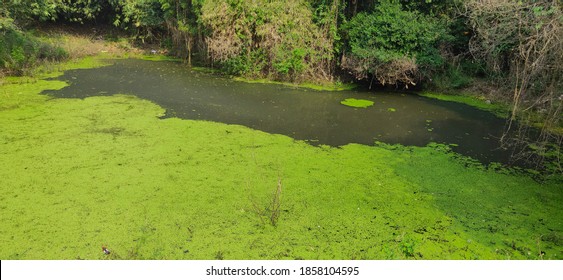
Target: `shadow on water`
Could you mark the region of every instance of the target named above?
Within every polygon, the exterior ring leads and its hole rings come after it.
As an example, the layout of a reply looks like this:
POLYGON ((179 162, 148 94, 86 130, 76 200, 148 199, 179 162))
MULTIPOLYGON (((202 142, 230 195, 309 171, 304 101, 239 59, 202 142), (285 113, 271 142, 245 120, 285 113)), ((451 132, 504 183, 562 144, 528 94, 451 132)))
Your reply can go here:
POLYGON ((155 62, 129 59, 115 61, 114 65, 101 68, 69 71, 57 79, 68 81, 71 85, 61 90, 44 92, 52 96, 64 98, 81 98, 122 93, 130 94, 152 101, 166 109, 166 117, 176 117, 186 119, 207 120, 231 124, 239 124, 270 133, 284 134, 298 140, 305 140, 312 144, 322 144, 337 146, 353 143, 372 145, 377 141, 393 144, 424 146, 431 142, 456 144, 453 150, 486 163, 493 162, 509 163, 510 153, 499 148, 499 140, 506 122, 489 113, 461 104, 430 99, 414 95, 396 93, 357 91, 328 92, 308 90, 270 84, 254 84, 234 81, 226 78, 191 70, 180 64, 169 62, 155 62), (374 105, 365 109, 343 106, 340 102, 347 98, 359 98, 374 101, 374 105))

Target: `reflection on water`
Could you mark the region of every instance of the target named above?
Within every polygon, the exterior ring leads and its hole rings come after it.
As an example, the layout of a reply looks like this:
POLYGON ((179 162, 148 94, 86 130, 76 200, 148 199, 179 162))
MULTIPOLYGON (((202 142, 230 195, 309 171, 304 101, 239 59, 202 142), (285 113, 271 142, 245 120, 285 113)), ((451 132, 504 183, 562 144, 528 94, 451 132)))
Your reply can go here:
POLYGON ((499 148, 499 138, 502 133, 505 122, 491 114, 460 104, 435 100, 413 95, 394 93, 358 91, 329 92, 308 90, 269 84, 251 84, 190 70, 183 65, 171 62, 155 62, 130 59, 115 61, 114 65, 102 68, 68 71, 59 79, 67 81, 72 85, 61 90, 46 92, 53 96, 67 98, 80 98, 121 93, 130 94, 155 102, 167 110, 166 116, 188 119, 200 119, 232 124, 238 124, 271 133, 283 134, 299 140, 306 140, 313 144, 323 144, 337 146, 353 143, 372 145, 376 141, 394 144, 424 146, 431 142, 457 144, 453 151, 487 162, 495 161, 507 163, 510 155, 499 148), (345 106, 339 103, 346 98, 359 98, 375 101, 374 106, 364 109, 345 106))

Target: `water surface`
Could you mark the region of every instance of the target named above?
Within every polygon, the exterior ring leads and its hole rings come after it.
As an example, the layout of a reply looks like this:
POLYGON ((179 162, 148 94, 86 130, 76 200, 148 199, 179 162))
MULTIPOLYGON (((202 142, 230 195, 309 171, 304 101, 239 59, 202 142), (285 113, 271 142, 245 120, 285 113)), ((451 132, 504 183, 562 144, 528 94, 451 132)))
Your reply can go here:
POLYGON ((176 117, 186 119, 205 120, 242 125, 270 133, 284 134, 298 140, 305 140, 312 144, 321 144, 337 146, 353 143, 372 145, 377 141, 393 144, 424 146, 431 142, 454 144, 454 151, 477 159, 483 162, 509 162, 510 154, 499 148, 499 139, 504 130, 505 121, 491 114, 463 104, 441 101, 408 94, 355 90, 335 92, 309 90, 280 85, 243 83, 215 75, 191 70, 184 65, 172 62, 157 62, 130 59, 115 61, 113 65, 94 69, 83 69, 68 71, 58 79, 69 82, 70 86, 58 91, 47 91, 49 95, 64 98, 83 98, 93 96, 120 94, 131 94, 151 101, 166 109, 166 117, 176 117), (374 106, 366 108, 354 108, 342 105, 341 101, 348 98, 364 99, 374 101, 374 106))

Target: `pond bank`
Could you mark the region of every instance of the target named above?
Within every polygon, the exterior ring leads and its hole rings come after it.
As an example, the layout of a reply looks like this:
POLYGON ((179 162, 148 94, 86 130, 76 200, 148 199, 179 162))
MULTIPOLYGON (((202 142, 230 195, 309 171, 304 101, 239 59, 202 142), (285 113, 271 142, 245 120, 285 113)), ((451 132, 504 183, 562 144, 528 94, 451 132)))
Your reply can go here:
POLYGON ((461 103, 486 111, 490 112, 501 118, 505 119, 509 117, 510 109, 508 105, 499 103, 493 102, 484 98, 479 98, 471 95, 455 94, 443 94, 426 91, 418 95, 430 98, 446 101, 461 103))

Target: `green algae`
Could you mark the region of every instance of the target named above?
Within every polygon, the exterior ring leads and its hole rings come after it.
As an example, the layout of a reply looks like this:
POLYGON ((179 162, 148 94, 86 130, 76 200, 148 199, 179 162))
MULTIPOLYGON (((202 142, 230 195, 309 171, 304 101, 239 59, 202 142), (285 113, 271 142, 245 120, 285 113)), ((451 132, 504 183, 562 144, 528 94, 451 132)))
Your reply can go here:
POLYGON ((111 64, 108 60, 121 58, 110 54, 101 54, 96 56, 89 56, 82 58, 74 59, 59 63, 45 63, 37 67, 32 71, 31 76, 15 77, 9 77, 5 80, 9 83, 17 83, 30 82, 42 79, 53 78, 57 77, 63 74, 64 71, 74 69, 87 69, 103 67, 111 64))
POLYGON ((173 57, 165 55, 160 55, 156 54, 158 55, 145 55, 138 57, 141 59, 151 61, 166 61, 177 62, 181 62, 182 60, 176 57, 173 57))
POLYGON ((51 99, 38 93, 45 89, 57 89, 66 85, 60 82, 39 80, 5 85, 0 87, 0 175, 0 259, 11 259, 375 259, 562 259, 563 208, 561 186, 554 184, 540 184, 523 175, 497 172, 459 158, 445 146, 408 147, 379 144, 374 147, 352 144, 340 148, 314 147, 281 135, 274 135, 239 126, 202 121, 157 118, 165 112, 158 105, 126 94, 82 99, 51 99), (261 218, 261 211, 269 207, 273 193, 280 178, 283 186, 280 216, 276 228, 261 218), (101 245, 108 246, 112 253, 108 257, 102 253, 101 245))
POLYGON ((351 107, 360 108, 366 108, 372 106, 373 106, 374 102, 369 100, 359 99, 351 98, 349 98, 342 101, 341 100, 341 104, 351 107))
MULTIPOLYGON (((511 109, 508 104, 496 103, 492 103, 484 98, 467 95, 455 95, 424 92, 420 96, 446 101, 461 103, 486 111, 490 112, 500 118, 509 118, 511 113, 511 109)), ((537 113, 531 112, 531 114, 526 122, 531 126, 541 130, 545 129, 545 124, 537 113)), ((548 127, 548 131, 556 135, 563 135, 563 127, 560 126, 548 127)))
POLYGON ((320 91, 341 91, 355 89, 356 85, 349 83, 348 84, 335 82, 336 83, 331 83, 317 84, 308 82, 298 83, 285 82, 277 81, 266 79, 254 79, 239 77, 233 77, 233 80, 241 82, 249 83, 270 84, 280 85, 292 87, 302 88, 315 90, 320 91))
POLYGON ((110 65, 106 56, 101 55, 94 57, 87 57, 56 64, 43 65, 34 70, 34 76, 11 77, 7 77, 1 80, 0 85, 0 111, 5 110, 23 107, 33 107, 49 99, 47 96, 38 94, 45 90, 59 90, 69 85, 63 81, 51 80, 46 80, 62 75, 64 71, 72 69, 88 69, 101 67, 110 65))
POLYGON ((507 118, 509 115, 509 109, 507 105, 496 103, 487 102, 484 98, 478 98, 473 96, 461 95, 440 94, 438 93, 425 92, 418 95, 423 96, 424 97, 453 102, 462 103, 479 109, 490 112, 501 118, 507 118))
MULTIPOLYGON (((426 149, 416 153, 408 152, 409 160, 396 165, 393 168, 399 176, 420 187, 419 194, 432 194, 437 207, 450 214, 455 231, 471 233, 466 243, 479 242, 492 248, 490 258, 505 259, 561 259, 563 240, 561 219, 563 215, 560 204, 562 197, 561 186, 556 183, 548 184, 539 184, 528 177, 521 175, 514 175, 513 171, 502 168, 495 172, 490 172, 499 166, 492 165, 487 168, 468 159, 467 164, 459 164, 460 160, 455 154, 438 152, 426 149), (466 165, 474 166, 472 168, 481 172, 467 172, 466 165), (422 169, 427 171, 423 173, 417 171, 422 169), (552 242, 543 242, 548 238, 552 242)), ((470 258, 483 258, 476 255, 470 258)))

